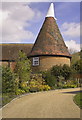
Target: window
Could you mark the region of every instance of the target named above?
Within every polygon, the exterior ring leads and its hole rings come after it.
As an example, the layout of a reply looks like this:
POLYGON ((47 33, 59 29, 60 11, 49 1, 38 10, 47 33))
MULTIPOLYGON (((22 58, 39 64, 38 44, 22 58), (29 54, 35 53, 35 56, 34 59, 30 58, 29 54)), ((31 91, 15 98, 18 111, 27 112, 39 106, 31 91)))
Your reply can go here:
POLYGON ((33 66, 38 66, 39 64, 39 57, 34 57, 33 60, 33 66))

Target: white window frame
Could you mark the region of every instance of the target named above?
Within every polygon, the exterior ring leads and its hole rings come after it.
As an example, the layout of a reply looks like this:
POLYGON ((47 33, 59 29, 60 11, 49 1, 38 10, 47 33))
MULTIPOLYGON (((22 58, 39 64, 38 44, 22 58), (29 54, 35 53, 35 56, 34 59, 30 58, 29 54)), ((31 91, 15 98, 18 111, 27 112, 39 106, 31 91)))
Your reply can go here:
POLYGON ((39 57, 33 57, 33 66, 39 66, 39 57))

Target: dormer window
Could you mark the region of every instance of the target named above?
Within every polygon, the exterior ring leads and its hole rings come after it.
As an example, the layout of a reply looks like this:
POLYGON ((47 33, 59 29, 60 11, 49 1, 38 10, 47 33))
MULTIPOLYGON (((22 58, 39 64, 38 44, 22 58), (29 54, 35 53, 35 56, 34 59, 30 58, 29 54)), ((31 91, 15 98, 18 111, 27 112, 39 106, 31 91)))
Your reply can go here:
POLYGON ((39 64, 39 57, 34 57, 33 60, 33 66, 38 66, 39 64))

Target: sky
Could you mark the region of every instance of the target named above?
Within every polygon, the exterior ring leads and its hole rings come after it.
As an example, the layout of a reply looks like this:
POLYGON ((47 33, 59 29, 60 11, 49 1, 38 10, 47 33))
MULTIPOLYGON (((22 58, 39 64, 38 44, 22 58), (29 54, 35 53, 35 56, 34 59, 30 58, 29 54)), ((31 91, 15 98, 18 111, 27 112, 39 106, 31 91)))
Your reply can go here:
MULTIPOLYGON (((0 35, 0 42, 5 43, 34 43, 36 39, 42 25, 45 19, 45 17, 47 13, 48 9, 50 5, 50 2, 3 2, 2 5, 2 9, 0 6, 0 33, 2 32, 2 36, 0 35)), ((58 25, 62 35, 66 44, 69 49, 75 51, 79 51, 80 49, 80 2, 53 2, 54 4, 55 13, 57 20, 57 25, 58 25)))

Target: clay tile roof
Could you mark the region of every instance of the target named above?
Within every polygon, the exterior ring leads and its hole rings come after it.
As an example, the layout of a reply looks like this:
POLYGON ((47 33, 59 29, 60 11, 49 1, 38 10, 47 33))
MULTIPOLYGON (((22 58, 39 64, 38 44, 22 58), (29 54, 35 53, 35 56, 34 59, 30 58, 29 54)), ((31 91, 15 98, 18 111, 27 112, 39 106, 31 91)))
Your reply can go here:
MULTIPOLYGON (((19 51, 21 50, 26 53, 27 57, 32 48, 33 44, 0 44, 0 50, 2 47, 2 60, 16 60, 18 56, 19 51)), ((1 59, 1 55, 0 57, 1 59)))
POLYGON ((31 51, 30 56, 41 55, 61 55, 70 57, 70 55, 68 51, 68 49, 65 44, 61 34, 58 27, 56 23, 56 19, 55 21, 54 17, 46 17, 42 27, 40 31, 33 47, 31 51))

